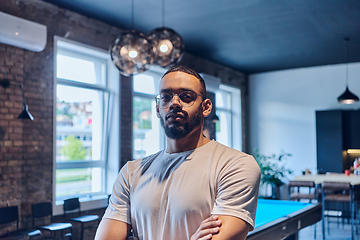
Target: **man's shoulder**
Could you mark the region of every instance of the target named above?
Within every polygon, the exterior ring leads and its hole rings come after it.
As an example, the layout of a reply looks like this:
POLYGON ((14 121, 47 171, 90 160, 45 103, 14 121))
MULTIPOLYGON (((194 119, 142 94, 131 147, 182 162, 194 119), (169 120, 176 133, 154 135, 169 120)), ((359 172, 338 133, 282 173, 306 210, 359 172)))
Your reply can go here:
POLYGON ((247 157, 251 157, 252 159, 252 156, 246 153, 233 148, 227 146, 223 144, 216 141, 212 141, 210 142, 212 145, 208 147, 214 150, 212 151, 217 151, 225 153, 230 155, 235 156, 238 158, 247 157))
POLYGON ((216 161, 218 164, 222 165, 244 167, 252 169, 252 168, 256 169, 259 168, 257 163, 253 156, 244 152, 238 150, 227 146, 215 141, 211 141, 212 145, 210 146, 209 144, 209 149, 206 153, 210 156, 211 154, 212 161, 216 161))

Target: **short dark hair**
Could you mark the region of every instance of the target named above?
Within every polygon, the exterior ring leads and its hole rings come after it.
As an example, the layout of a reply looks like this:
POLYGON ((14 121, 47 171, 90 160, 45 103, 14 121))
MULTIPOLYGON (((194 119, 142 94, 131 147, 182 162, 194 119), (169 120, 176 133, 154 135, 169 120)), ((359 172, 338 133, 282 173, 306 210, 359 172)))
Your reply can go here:
POLYGON ((202 86, 201 90, 200 91, 203 96, 203 98, 206 98, 206 87, 204 79, 201 76, 201 75, 194 70, 188 67, 184 66, 175 66, 171 68, 161 77, 161 79, 168 74, 172 72, 183 72, 191 75, 196 77, 200 82, 202 86))

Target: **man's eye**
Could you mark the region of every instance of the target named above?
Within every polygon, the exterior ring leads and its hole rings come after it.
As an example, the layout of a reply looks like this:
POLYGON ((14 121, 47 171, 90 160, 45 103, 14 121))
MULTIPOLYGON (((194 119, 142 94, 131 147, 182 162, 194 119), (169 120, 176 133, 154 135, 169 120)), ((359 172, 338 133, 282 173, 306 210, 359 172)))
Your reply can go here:
POLYGON ((194 100, 194 98, 193 94, 189 93, 182 93, 181 96, 181 100, 185 102, 189 102, 194 100))
POLYGON ((171 96, 167 94, 163 94, 165 95, 161 95, 161 100, 164 101, 170 101, 171 100, 171 96))

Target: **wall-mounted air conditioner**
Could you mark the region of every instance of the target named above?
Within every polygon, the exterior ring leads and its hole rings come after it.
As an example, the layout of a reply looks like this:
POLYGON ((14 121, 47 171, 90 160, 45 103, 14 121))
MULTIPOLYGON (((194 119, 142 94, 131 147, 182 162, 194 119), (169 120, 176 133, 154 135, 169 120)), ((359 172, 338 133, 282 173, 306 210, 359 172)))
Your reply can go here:
POLYGON ((22 48, 33 51, 40 52, 45 48, 47 39, 47 30, 46 26, 41 24, 10 15, 2 12, 0 12, 0 43, 4 43, 10 45, 22 48))

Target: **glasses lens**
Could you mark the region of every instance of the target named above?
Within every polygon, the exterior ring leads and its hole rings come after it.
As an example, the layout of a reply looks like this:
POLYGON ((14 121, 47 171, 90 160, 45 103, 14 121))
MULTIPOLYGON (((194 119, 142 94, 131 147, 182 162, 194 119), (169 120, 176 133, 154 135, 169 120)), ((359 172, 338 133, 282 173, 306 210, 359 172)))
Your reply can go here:
POLYGON ((183 92, 179 94, 179 97, 184 105, 183 104, 184 108, 186 106, 191 106, 194 102, 196 100, 197 94, 194 93, 190 91, 185 91, 187 92, 183 92))
POLYGON ((197 94, 190 91, 184 91, 186 92, 182 92, 179 94, 171 94, 163 93, 159 95, 156 99, 157 103, 160 108, 165 108, 169 107, 170 102, 173 100, 174 95, 178 95, 179 99, 180 99, 180 103, 184 108, 192 106, 195 101, 197 97, 197 94))

